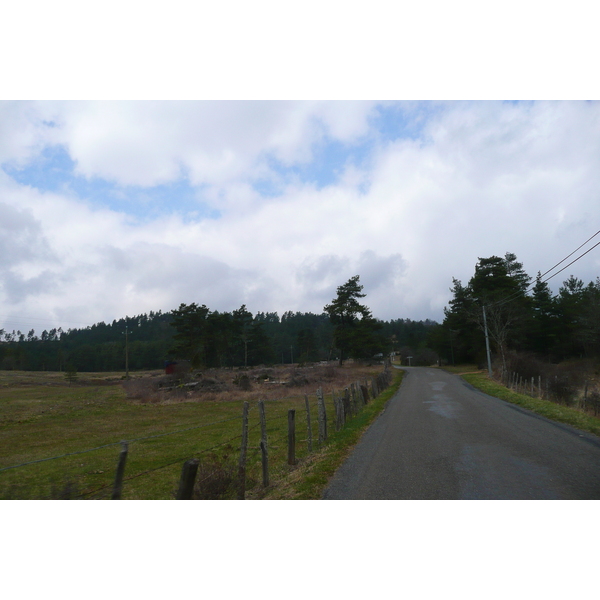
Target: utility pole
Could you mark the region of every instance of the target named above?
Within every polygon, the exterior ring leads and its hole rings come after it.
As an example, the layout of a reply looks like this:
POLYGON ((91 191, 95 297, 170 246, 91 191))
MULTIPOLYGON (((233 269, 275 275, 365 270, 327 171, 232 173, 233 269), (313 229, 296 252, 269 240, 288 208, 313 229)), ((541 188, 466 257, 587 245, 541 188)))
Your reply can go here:
POLYGON ((126 344, 125 353, 126 373, 126 379, 129 379, 128 357, 128 327, 127 322, 126 320, 125 337, 126 344))
POLYGON ((485 333, 486 349, 487 353, 488 371, 490 378, 492 377, 492 373, 491 358, 489 342, 487 323, 485 308, 485 305, 482 305, 483 311, 484 329, 485 333))

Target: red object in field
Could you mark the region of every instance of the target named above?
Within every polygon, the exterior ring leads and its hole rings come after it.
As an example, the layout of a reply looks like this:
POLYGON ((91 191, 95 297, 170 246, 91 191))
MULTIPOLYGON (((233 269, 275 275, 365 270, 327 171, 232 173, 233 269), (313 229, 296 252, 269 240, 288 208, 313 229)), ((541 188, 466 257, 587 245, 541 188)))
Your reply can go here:
POLYGON ((175 361, 167 361, 169 362, 165 362, 165 374, 169 375, 174 373, 175 372, 175 368, 177 364, 175 361))

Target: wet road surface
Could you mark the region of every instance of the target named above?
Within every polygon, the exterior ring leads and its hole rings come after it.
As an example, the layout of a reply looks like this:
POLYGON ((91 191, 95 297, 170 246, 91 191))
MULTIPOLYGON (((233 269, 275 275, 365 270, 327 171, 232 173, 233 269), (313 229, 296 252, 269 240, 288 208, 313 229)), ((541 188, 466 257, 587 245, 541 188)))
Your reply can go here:
POLYGON ((513 405, 479 392, 454 375, 432 368, 407 367, 402 386, 360 441, 349 458, 337 472, 324 494, 324 499, 600 499, 600 438, 565 425, 553 422, 513 405))

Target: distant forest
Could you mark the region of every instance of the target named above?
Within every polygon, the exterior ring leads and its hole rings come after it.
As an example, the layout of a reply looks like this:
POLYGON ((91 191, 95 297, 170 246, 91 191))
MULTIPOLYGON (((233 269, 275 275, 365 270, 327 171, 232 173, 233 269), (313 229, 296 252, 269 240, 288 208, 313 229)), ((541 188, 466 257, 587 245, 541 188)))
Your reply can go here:
MULTIPOLYGON (((19 331, 7 332, 0 330, 0 369, 7 370, 63 371, 72 366, 78 371, 125 371, 126 329, 129 370, 159 369, 164 367, 165 361, 175 359, 194 360, 201 367, 232 367, 313 362, 338 358, 333 346, 334 328, 327 314, 287 312, 280 316, 274 312, 252 314, 243 306, 232 313, 212 311, 205 307, 193 304, 165 313, 160 311, 116 320, 108 324, 101 322, 85 328, 77 329, 43 331, 39 337, 33 329, 25 334, 19 331), (199 331, 196 348, 185 348, 176 334, 184 332, 186 327, 196 327, 199 331), (186 310, 193 318, 186 318, 186 310)), ((376 333, 378 342, 376 350, 381 353, 400 352, 413 357, 413 363, 429 364, 436 356, 428 347, 430 333, 438 324, 433 321, 413 321, 409 319, 398 319, 387 322, 376 320, 380 327, 376 333)))
POLYGON ((487 326, 490 347, 495 362, 505 369, 510 352, 528 353, 548 362, 556 363, 570 359, 600 357, 600 278, 587 284, 571 275, 554 295, 540 273, 532 280, 514 254, 508 253, 503 257, 479 258, 473 275, 466 285, 454 278, 443 323, 405 319, 382 321, 371 317, 369 309, 355 302, 363 296, 357 276, 338 289, 338 298, 320 314, 285 312, 281 317, 273 312, 251 314, 244 305, 232 312, 212 311, 204 305, 180 305, 179 309, 167 313, 153 312, 78 329, 44 331, 39 338, 33 329, 27 333, 0 331, 0 369, 63 371, 70 367, 80 371, 125 371, 126 329, 130 370, 159 369, 169 360, 185 359, 200 367, 232 367, 316 362, 341 358, 338 346, 347 345, 343 357, 368 358, 393 351, 401 355, 405 365, 409 356, 413 365, 430 365, 436 363, 485 363, 486 349, 484 332, 487 326), (359 308, 363 318, 351 317, 359 308))

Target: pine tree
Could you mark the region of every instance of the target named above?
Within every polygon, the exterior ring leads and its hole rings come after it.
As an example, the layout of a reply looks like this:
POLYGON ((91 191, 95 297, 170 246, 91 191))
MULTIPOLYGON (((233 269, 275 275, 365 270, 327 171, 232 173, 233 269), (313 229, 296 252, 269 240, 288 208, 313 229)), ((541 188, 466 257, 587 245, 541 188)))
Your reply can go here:
POLYGON ((351 357, 365 357, 374 354, 373 350, 377 348, 378 342, 375 337, 375 332, 379 327, 376 321, 372 316, 369 308, 359 303, 358 299, 367 296, 362 293, 363 287, 359 282, 359 274, 348 280, 345 284, 337 288, 337 297, 329 304, 324 307, 324 311, 328 314, 334 329, 334 342, 339 352, 339 364, 342 365, 345 358, 351 357))

